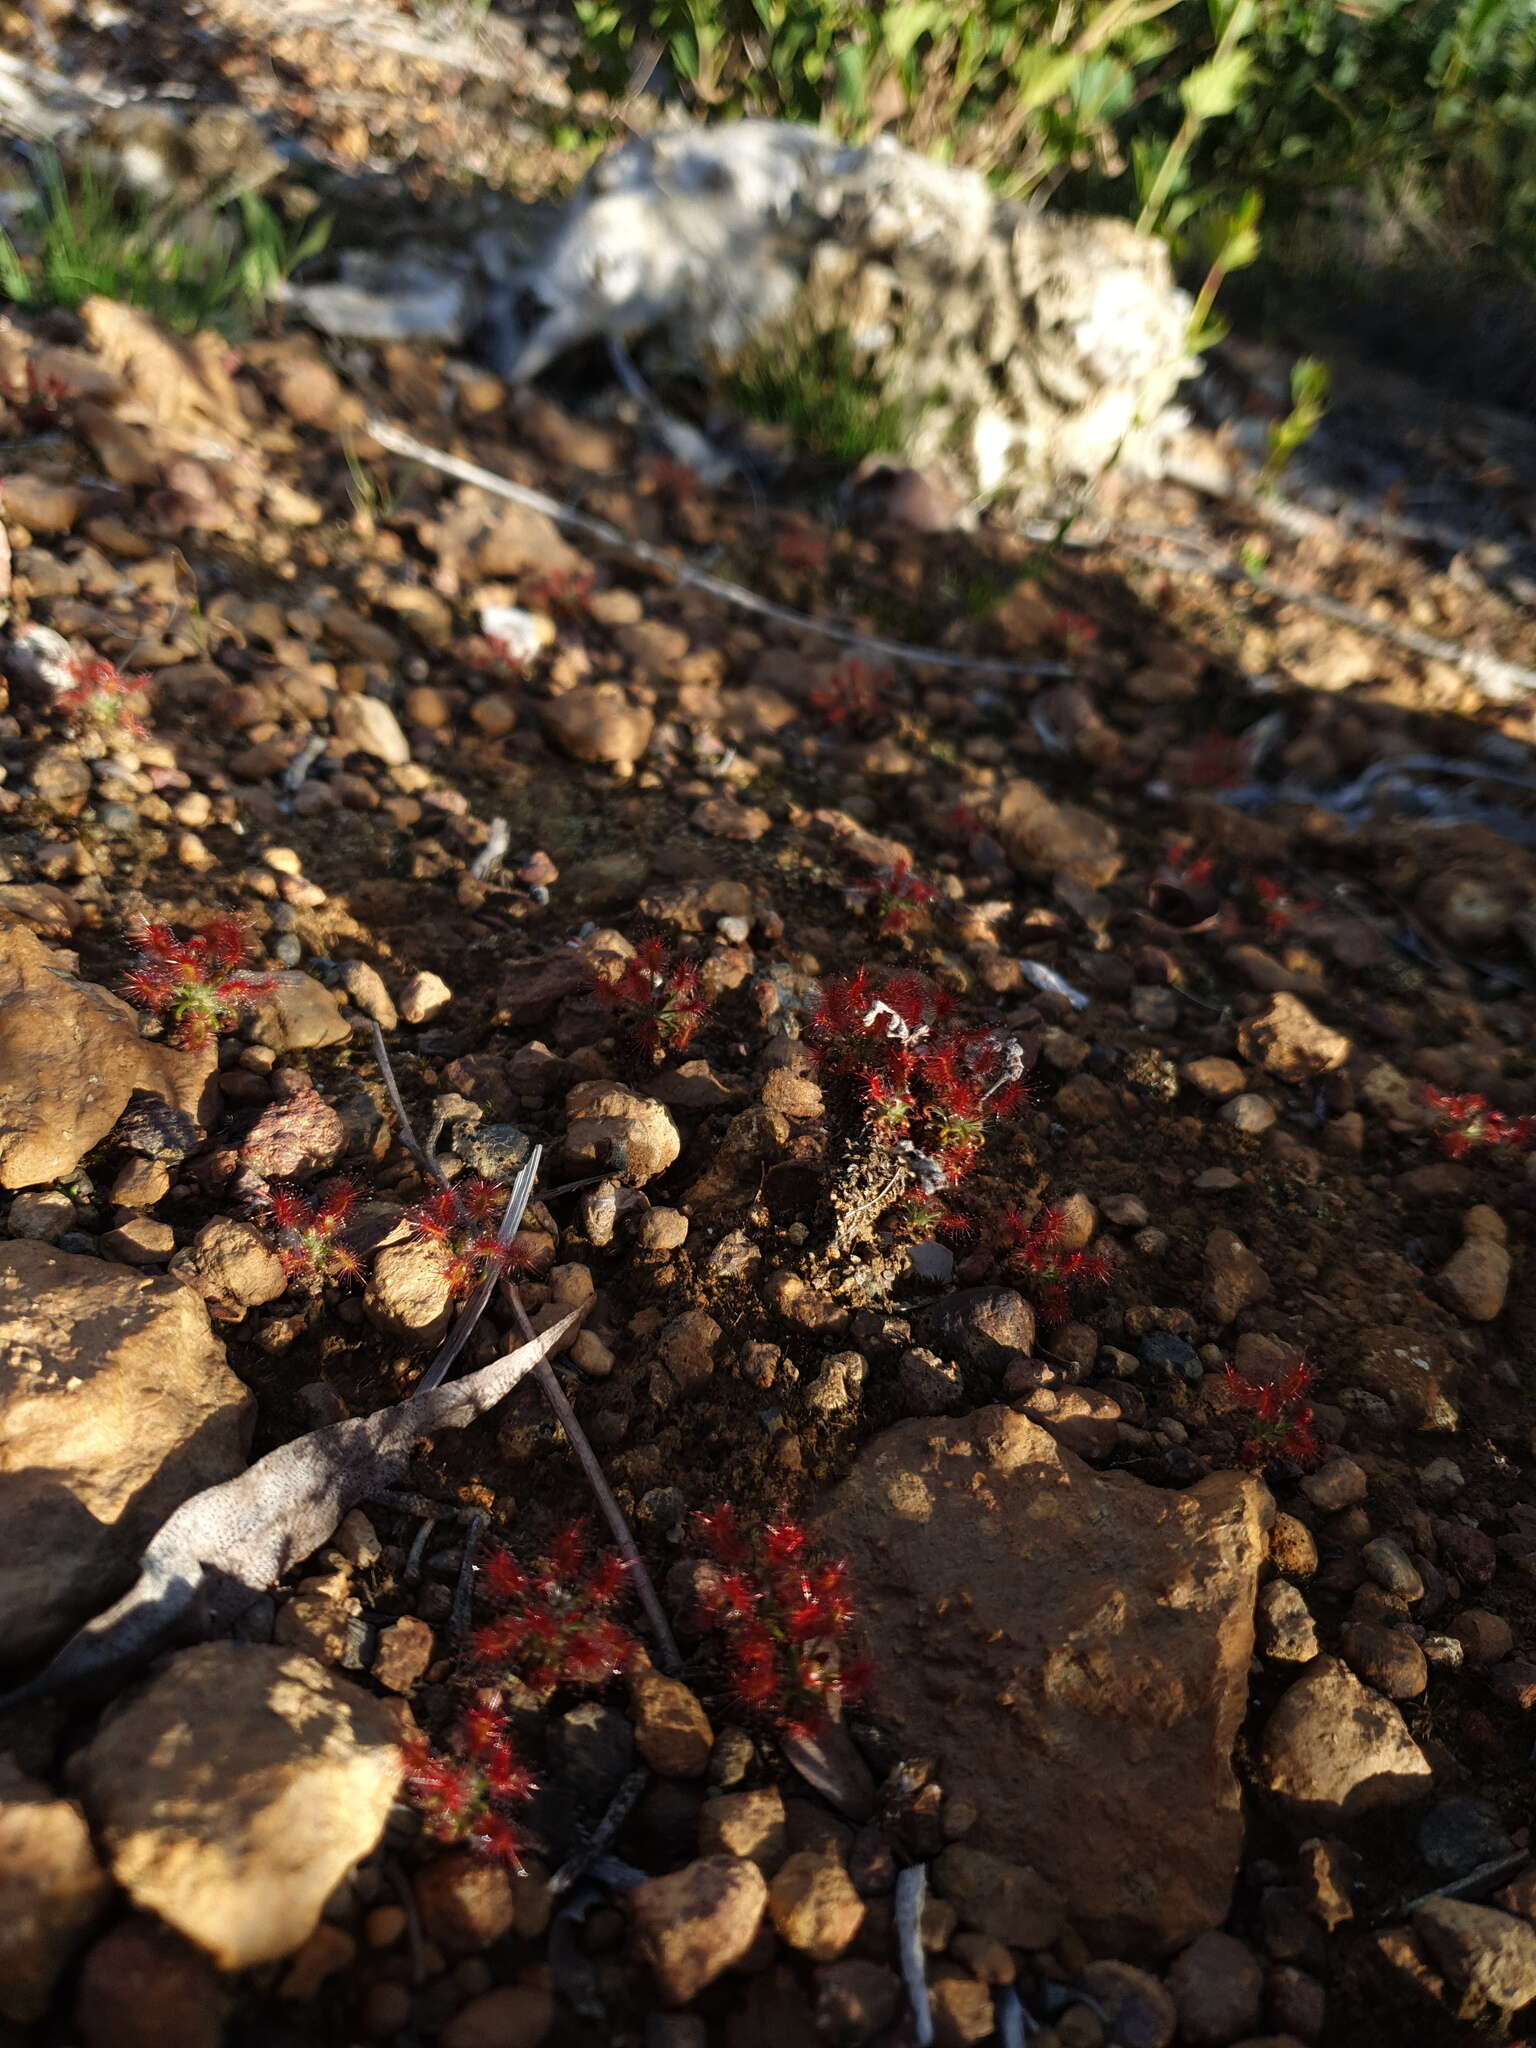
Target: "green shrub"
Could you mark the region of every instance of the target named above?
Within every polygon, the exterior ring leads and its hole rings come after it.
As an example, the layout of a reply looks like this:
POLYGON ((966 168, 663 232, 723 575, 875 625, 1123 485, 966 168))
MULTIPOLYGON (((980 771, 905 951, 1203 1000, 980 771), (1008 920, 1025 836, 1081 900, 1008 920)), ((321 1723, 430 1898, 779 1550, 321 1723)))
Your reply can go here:
POLYGON ((178 330, 247 325, 299 262, 323 248, 331 225, 324 217, 289 228, 265 200, 249 192, 220 207, 170 211, 81 170, 67 174, 55 160, 43 160, 36 199, 19 222, 15 243, 0 234, 0 294, 21 305, 74 307, 95 294, 140 306, 178 330))
POLYGON ((1463 252, 1536 263, 1536 9, 1531 0, 968 0, 577 0, 595 78, 618 90, 659 58, 692 108, 824 122, 855 140, 889 129, 917 147, 980 166, 1008 193, 1053 192, 1143 219, 1209 262, 1207 213, 1236 210, 1256 191, 1272 232, 1345 189, 1463 252))

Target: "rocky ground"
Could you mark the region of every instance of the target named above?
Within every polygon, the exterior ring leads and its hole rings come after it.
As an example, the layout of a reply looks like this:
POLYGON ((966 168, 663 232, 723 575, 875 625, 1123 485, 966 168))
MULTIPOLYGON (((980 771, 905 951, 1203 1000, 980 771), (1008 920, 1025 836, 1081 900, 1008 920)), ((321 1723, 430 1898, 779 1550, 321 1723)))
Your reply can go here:
MULTIPOLYGON (((507 1680, 498 1699, 542 1789, 521 1810, 522 1868, 435 1839, 402 1787, 402 1743, 446 1744, 477 1695, 495 1544, 535 1559, 593 1499, 539 1387, 435 1435, 224 1625, 220 1575, 127 1667, 0 1712, 0 2042, 22 2044, 730 2044, 937 2042, 1108 2048, 1493 2040, 1536 2014, 1536 1866, 1529 1838, 1536 1570, 1531 1353, 1536 888, 1527 701, 1493 702, 1465 669, 1318 613, 1308 593, 1510 663, 1527 662, 1532 486, 1485 418, 1442 412, 1372 521, 1327 491, 1350 466, 1317 458, 1305 517, 1243 496, 1264 374, 1211 390, 1203 458, 1233 494, 1118 486, 1078 546, 960 525, 926 479, 849 493, 794 477, 769 501, 706 490, 616 416, 507 392, 479 368, 401 347, 330 357, 298 330, 174 344, 132 311, 99 303, 0 326, 9 701, 0 724, 1 1660, 17 1685, 122 1592, 170 1511, 281 1445, 409 1395, 455 1318, 454 1273, 411 1216, 429 1196, 373 1056, 371 1019, 444 1174, 507 1183, 537 1142, 545 1168, 517 1241, 517 1291, 540 1331, 574 1311, 554 1368, 638 1537, 682 1654, 678 1669, 632 1598, 613 1611, 645 1648, 589 1686, 507 1680), (727 1677, 697 1513, 726 1500, 748 1528, 802 1516, 816 1555, 845 1557, 869 1680, 839 1739, 796 1741, 727 1677), (818 1021, 817 994, 862 971, 856 999, 932 1019, 942 990, 972 1051, 1026 1085, 889 1122, 818 1021), (888 661, 740 609, 381 447, 375 415, 806 614, 933 651, 888 661), (253 999, 189 1049, 115 994, 144 960, 135 921, 245 920, 253 999), (342 1176, 359 1191, 323 1272, 272 1201, 321 1205, 342 1176), (120 724, 68 667, 53 636, 148 683, 120 724), (1477 535, 1401 531, 1419 485, 1477 535), (928 1171, 900 1139, 955 1170, 934 1206, 894 1202, 928 1171), (1296 598, 1188 567, 1190 551, 1262 571, 1296 598)), ((279 51, 288 106, 338 89, 334 39, 279 51)), ((520 1340, 500 1291, 467 1347, 477 1370, 520 1340)), ((396 51, 390 91, 410 106, 456 76, 396 51)))

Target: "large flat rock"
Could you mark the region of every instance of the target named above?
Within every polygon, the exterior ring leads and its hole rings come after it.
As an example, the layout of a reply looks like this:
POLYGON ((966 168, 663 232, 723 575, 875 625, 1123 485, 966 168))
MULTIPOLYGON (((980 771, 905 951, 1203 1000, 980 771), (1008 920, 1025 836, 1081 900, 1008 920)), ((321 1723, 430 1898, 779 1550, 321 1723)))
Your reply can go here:
POLYGON ((206 1125, 216 1105, 216 1049, 190 1053, 140 1035, 140 1015, 108 990, 69 975, 49 948, 19 925, 0 931, 0 1188, 39 1186, 69 1176, 89 1151, 111 1131, 136 1091, 160 1098, 206 1125))
POLYGON ((1257 1580, 1271 1502, 1252 1475, 1215 1474, 1189 1492, 1154 1489, 1127 1475, 1095 1473, 1026 1417, 992 1406, 960 1419, 905 1421, 871 1443, 820 1518, 823 1540, 849 1558, 874 1671, 869 1702, 907 1753, 935 1756, 946 1795, 974 1803, 980 1818, 965 1843, 1032 1867, 1058 1885, 1070 1916, 1090 1940, 1119 1951, 1167 1952, 1224 1920, 1240 1856, 1243 1818, 1230 1754, 1244 1710, 1257 1580))
POLYGON ((0 1665, 25 1661, 57 1645, 73 1628, 120 1594, 133 1579, 139 1553, 167 1516, 189 1495, 242 1471, 252 1409, 249 1393, 230 1370, 201 1299, 174 1280, 27 1240, 0 1243, 0 1665))

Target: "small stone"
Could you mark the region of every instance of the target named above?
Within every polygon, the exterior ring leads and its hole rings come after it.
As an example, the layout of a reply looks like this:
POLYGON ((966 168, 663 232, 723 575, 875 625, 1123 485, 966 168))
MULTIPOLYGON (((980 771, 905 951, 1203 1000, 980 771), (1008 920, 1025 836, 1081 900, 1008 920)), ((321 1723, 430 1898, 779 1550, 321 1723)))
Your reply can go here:
POLYGON ((1471 1321, 1490 1322, 1502 1312, 1510 1285, 1511 1261, 1507 1247, 1489 1236, 1468 1237, 1438 1275, 1441 1289, 1453 1308, 1471 1321))
POLYGON ((470 2000, 440 2032, 440 2048, 538 2048, 554 2025, 556 2010, 553 1993, 543 1986, 503 1985, 470 2000))
POLYGON ((418 972, 409 978, 400 991, 397 1008, 401 1019, 414 1027, 432 1021, 446 1010, 452 1000, 452 992, 448 984, 433 972, 418 972))
POLYGON ((655 723, 652 711, 633 702, 619 685, 613 683, 581 684, 541 706, 546 731, 560 750, 579 762, 613 766, 627 774, 648 748, 655 723))
POLYGON ((367 1319, 388 1335, 408 1341, 427 1343, 441 1335, 450 1320, 454 1299, 441 1257, 430 1243, 414 1236, 382 1247, 375 1257, 362 1304, 367 1319))
POLYGON ((391 708, 379 699, 364 694, 338 695, 331 700, 330 717, 336 753, 365 753, 391 767, 402 767, 412 759, 409 741, 391 708))
POLYGON ((1466 1481, 1461 1469, 1450 1457, 1440 1456, 1429 1461, 1418 1475, 1419 1490, 1432 1505, 1445 1505, 1465 1488, 1466 1481))
POLYGON ((1274 1106, 1265 1096, 1252 1092, 1244 1092, 1224 1103, 1219 1112, 1221 1120, 1243 1135, 1257 1136, 1271 1129, 1277 1121, 1277 1112, 1274 1106))
POLYGON ((1149 1385, 1185 1382, 1195 1385, 1204 1377, 1204 1368, 1196 1351, 1185 1339, 1163 1330, 1152 1330, 1141 1339, 1138 1348, 1140 1367, 1136 1378, 1149 1385))
POLYGON ((1181 1069, 1182 1078, 1199 1093, 1211 1100, 1223 1102, 1241 1093, 1246 1081, 1244 1069, 1235 1062, 1225 1058, 1209 1056, 1188 1061, 1181 1069))
POLYGON ((453 1153, 475 1172, 490 1180, 509 1181, 514 1178, 531 1154, 532 1141, 523 1129, 509 1123, 483 1122, 461 1124, 453 1135, 453 1153))
POLYGON ((190 1245, 177 1256, 171 1269, 175 1277, 205 1299, 214 1315, 227 1320, 240 1320, 248 1309, 279 1298, 286 1290, 288 1281, 280 1259, 267 1238, 252 1225, 234 1218, 216 1217, 201 1228, 190 1245))
POLYGON ((349 1133, 340 1115, 313 1087, 306 1087, 274 1102, 260 1112, 239 1144, 240 1164, 265 1179, 306 1181, 336 1165, 346 1151, 349 1133))
POLYGON ((1233 1321, 1245 1309, 1267 1298, 1271 1291, 1271 1283, 1261 1263, 1235 1233, 1222 1226, 1209 1232, 1204 1249, 1206 1306, 1216 1327, 1221 1328, 1233 1321))
POLYGON ((1001 1370, 1015 1357, 1032 1353, 1037 1328, 1032 1308, 1015 1289, 982 1286, 948 1295, 922 1313, 923 1330, 935 1352, 941 1357, 987 1369, 1001 1370))
POLYGON ((77 1761, 83 1799, 116 1877, 132 1899, 202 1946, 224 1970, 242 1969, 291 1954, 310 1936, 335 1885, 377 1843, 399 1784, 401 1763, 393 1722, 383 1706, 310 1659, 280 1646, 219 1642, 180 1651, 102 1727, 77 1761))
POLYGON ((630 1680, 629 1690, 636 1745, 644 1761, 662 1776, 678 1778, 703 1778, 707 1770, 715 1736, 703 1708, 694 1693, 682 1683, 653 1670, 641 1673, 630 1680))
POLYGON ((82 2048, 200 2048, 222 2048, 231 1995, 206 1957, 157 1920, 136 1914, 113 1928, 93 1945, 82 1965, 73 2013, 82 2048))
POLYGON ((76 1206, 67 1195, 56 1189, 41 1189, 17 1194, 8 1208, 6 1228, 11 1237, 52 1244, 75 1226, 76 1206))
POLYGON ((782 1863, 788 1851, 784 1800, 776 1788, 768 1787, 725 1795, 708 1801, 700 1814, 699 1851, 702 1856, 725 1854, 753 1861, 768 1876, 782 1863))
POLYGON ((719 1324, 703 1309, 687 1309, 665 1326, 658 1339, 657 1356, 676 1385, 685 1390, 702 1386, 712 1378, 715 1370, 715 1354, 724 1334, 719 1324))
POLYGON ((1425 1589, 1422 1577, 1402 1547, 1392 1539, 1383 1537, 1371 1540, 1361 1547, 1361 1559, 1373 1580, 1400 1600, 1412 1605, 1423 1598, 1425 1589))
POLYGON ((994 2037, 995 2017, 991 1990, 968 1974, 946 1970, 941 1966, 930 1978, 929 1998, 936 2048, 971 2048, 994 2037))
POLYGON ((1359 1621, 1346 1624, 1341 1637, 1342 1654, 1352 1669, 1365 1682, 1392 1700, 1416 1699, 1425 1691, 1428 1681, 1428 1662, 1420 1644, 1404 1631, 1373 1622, 1359 1621))
POLYGON ((1468 1608, 1460 1612, 1451 1622, 1450 1632, 1462 1643, 1468 1662, 1477 1665, 1491 1665, 1510 1655, 1514 1646, 1514 1635, 1510 1624, 1501 1616, 1480 1608, 1468 1608))
POLYGON ((454 1849, 440 1856, 415 1875, 413 1889, 425 1936, 452 1955, 479 1953, 503 1937, 514 1925, 515 1909, 511 1876, 503 1866, 477 1856, 469 1849, 454 1849))
POLYGON ((903 2002, 902 1982, 892 1969, 875 1962, 852 1958, 822 1966, 816 1972, 816 2025, 819 2038, 839 2048, 855 2048, 872 2039, 893 2021, 903 2002))
POLYGON ((674 1164, 681 1150, 681 1136, 666 1107, 612 1081, 580 1082, 566 1097, 568 1124, 565 1143, 566 1157, 577 1172, 583 1169, 614 1173, 629 1186, 642 1186, 674 1164))
POLYGON ((1281 992, 1268 998, 1237 1030, 1239 1048, 1244 1058, 1291 1084, 1300 1085, 1315 1080, 1346 1063, 1353 1046, 1348 1037, 1321 1022, 1296 995, 1281 992))
POLYGON ((1223 1932, 1213 1931, 1200 1936, 1174 1961, 1165 1981, 1177 2009, 1180 2038, 1192 2048, 1225 2048, 1258 2025, 1265 1978, 1258 1960, 1244 1943, 1223 1932))
POLYGON ((355 1006, 374 1021, 387 1033, 396 1029, 399 1021, 398 1013, 382 978, 374 968, 361 960, 350 960, 342 963, 338 976, 339 983, 355 1006))
POLYGON ((817 1962, 832 1962, 842 1956, 856 1937, 866 1910, 842 1863, 835 1855, 803 1850, 788 1857, 769 1882, 767 1907, 777 1933, 788 1945, 817 1962))
POLYGON ((315 1997, 326 1980, 349 1966, 355 1958, 356 1944, 344 1930, 323 1920, 292 1960, 278 1987, 278 1995, 287 2000, 307 2003, 315 1997))
POLYGON ((1483 1866, 1511 1856, 1514 1846, 1500 1822, 1497 1810, 1487 1801, 1462 1794, 1439 1802, 1425 1814, 1418 1827, 1418 1845, 1425 1863, 1441 1877, 1460 1878, 1483 1866))
POLYGON ((104 1234, 101 1241, 103 1254, 130 1266, 151 1267, 165 1264, 175 1252, 175 1234, 171 1226, 147 1216, 136 1216, 104 1234))
POLYGON ((288 970, 272 976, 272 989, 254 1005, 247 1030, 252 1041, 277 1051, 311 1050, 345 1042, 352 1034, 333 993, 310 975, 288 970))
POLYGON ((1168 1990, 1153 1976, 1129 1964, 1115 1961, 1096 1961, 1088 1964, 1078 1975, 1078 1987, 1093 2000, 1109 2026, 1109 2039, 1119 2048, 1170 2048, 1178 2023, 1178 2011, 1168 1990))
POLYGON ((691 1863, 677 1871, 636 1884, 623 1897, 632 1918, 638 1952, 651 1968, 663 1997, 669 2004, 685 2004, 745 1957, 754 1942, 767 1904, 767 1882, 754 1863, 734 1857, 710 1856, 691 1863))
POLYGON ((933 1351, 913 1347, 902 1354, 898 1362, 897 1399, 902 1412, 915 1415, 940 1414, 958 1406, 963 1398, 963 1380, 959 1368, 942 1360, 933 1351))
POLYGON ((170 1192, 171 1170, 162 1162, 130 1156, 115 1175, 108 1199, 118 1208, 146 1210, 153 1208, 170 1192))
POLYGON ((1256 1613, 1257 1645, 1263 1655, 1275 1661, 1307 1664, 1319 1653, 1319 1644, 1315 1622, 1300 1591, 1285 1578, 1275 1578, 1261 1588, 1256 1613))
POLYGON ((435 1646, 433 1632, 427 1623, 415 1616, 403 1616, 381 1632, 372 1666, 372 1676, 388 1690, 402 1695, 410 1692, 425 1672, 432 1660, 435 1646))
POLYGON ((1346 1458, 1331 1460, 1318 1471, 1303 1478, 1300 1489, 1312 1505, 1322 1513, 1334 1514, 1363 1502, 1367 1498, 1368 1484, 1366 1474, 1354 1460, 1346 1458))
POLYGON ((1295 1517, 1281 1511, 1276 1513, 1269 1537, 1269 1558, 1277 1572, 1291 1578, 1309 1577, 1317 1571, 1319 1561, 1316 1542, 1310 1530, 1295 1517))
POLYGON ((953 1844, 942 1851, 934 1866, 933 1877, 938 1891, 956 1907, 963 1924, 1016 1948, 1033 1951, 1050 1947, 1060 1931, 1064 1915, 1057 1894, 1033 1869, 963 1845, 953 1844))
POLYGON ((1322 1657, 1284 1693, 1263 1731, 1256 1758, 1260 1779, 1296 1822, 1330 1827, 1370 1809, 1414 1802, 1428 1794, 1432 1780, 1431 1766, 1409 1734, 1396 1707, 1362 1684, 1338 1659, 1322 1657))
POLYGON ((664 1207, 653 1207, 640 1218, 635 1240, 637 1249, 649 1255, 665 1254, 681 1248, 689 1233, 689 1218, 680 1211, 664 1207))
POLYGON ((111 1883, 96 1860, 85 1818, 78 1805, 55 1794, 48 1786, 26 1776, 10 1757, 0 1758, 0 2016, 23 2024, 42 2019, 60 1973, 111 1894, 111 1883))
POLYGON ((1426 1901, 1414 1910, 1413 1927, 1447 1977, 1486 2003, 1513 2013, 1536 1999, 1536 1927, 1493 1908, 1442 1897, 1426 1901))

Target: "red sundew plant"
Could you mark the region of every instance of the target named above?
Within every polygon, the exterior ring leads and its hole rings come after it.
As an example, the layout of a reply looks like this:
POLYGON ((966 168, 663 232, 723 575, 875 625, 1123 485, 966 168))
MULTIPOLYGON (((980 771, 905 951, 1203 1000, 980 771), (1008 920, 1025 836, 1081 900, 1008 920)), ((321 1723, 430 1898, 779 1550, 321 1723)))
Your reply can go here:
POLYGON ((701 488, 700 478, 693 468, 666 455, 659 455, 650 466, 650 478, 655 495, 676 511, 697 498, 701 488))
POLYGON ((1075 1296, 1081 1291, 1104 1284, 1109 1274, 1109 1261, 1102 1253, 1063 1249, 1064 1213, 1054 1205, 1043 1208, 1033 1222, 1028 1224, 1017 1210, 1008 1210, 1001 1220, 1001 1230, 1009 1245, 1004 1256, 1005 1267, 1028 1288, 1044 1322, 1055 1326, 1069 1320, 1075 1296))
POLYGON ((896 973, 877 978, 864 968, 821 985, 804 1034, 822 1075, 859 1103, 867 1125, 900 1155, 924 1193, 934 1194, 969 1171, 979 1153, 991 1120, 1016 1106, 1025 1092, 1018 1044, 988 1031, 961 1027, 952 1018, 952 998, 918 973, 896 973))
POLYGON ((1252 879, 1252 891, 1260 906, 1266 930, 1272 935, 1283 933, 1300 917, 1312 914, 1321 907, 1317 898, 1293 893, 1283 884, 1267 876, 1259 875, 1252 879))
POLYGON ((907 933, 921 922, 927 907, 938 895, 937 888, 914 873, 909 856, 901 856, 875 875, 849 885, 851 894, 865 898, 876 915, 876 932, 884 936, 898 936, 907 933))
POLYGON ((560 1685, 599 1686, 624 1669, 637 1647, 634 1637, 611 1613, 628 1588, 628 1567, 618 1552, 592 1553, 579 1526, 560 1531, 551 1542, 549 1554, 527 1570, 503 1549, 490 1553, 480 1568, 481 1587, 507 1610, 471 1636, 471 1654, 486 1673, 504 1679, 514 1676, 540 1693, 560 1685))
POLYGON ((427 1832, 442 1843, 465 1844, 487 1859, 503 1862, 520 1871, 525 1840, 504 1810, 525 1803, 537 1788, 537 1780, 515 1752, 503 1713, 496 1707, 472 1705, 463 1710, 447 1752, 437 1751, 423 1738, 402 1745, 407 1793, 422 1814, 427 1832))
POLYGON ((837 664, 808 694, 807 704, 829 727, 862 730, 873 724, 883 710, 882 697, 892 678, 890 669, 874 669, 855 656, 837 664))
POLYGON ((855 1610, 841 1561, 818 1561, 811 1555, 806 1530, 792 1522, 773 1523, 749 1534, 742 1529, 733 1508, 728 1503, 694 1516, 694 1527, 720 1572, 704 1597, 707 1620, 723 1638, 730 1690, 739 1705, 786 1735, 806 1735, 840 1716, 842 1707, 858 1698, 869 1678, 868 1660, 851 1654, 855 1610))
POLYGON ((288 1279, 315 1295, 327 1286, 355 1279, 362 1273, 356 1253, 343 1241, 342 1233, 357 1203, 359 1191, 353 1183, 340 1180, 316 1203, 295 1188, 277 1185, 268 1194, 266 1207, 278 1236, 278 1256, 288 1279))
POLYGON ((1257 1468, 1283 1456, 1303 1465, 1315 1461, 1319 1454, 1312 1407, 1307 1397, 1313 1378, 1312 1368, 1301 1362, 1278 1378, 1260 1382, 1246 1378, 1229 1363, 1223 1367, 1223 1379, 1244 1417, 1244 1435, 1240 1453, 1243 1464, 1257 1468))
POLYGON ((1197 854, 1191 842, 1177 838, 1169 844, 1163 866, 1163 874, 1185 889, 1203 889, 1213 881, 1216 863, 1212 854, 1197 854))
POLYGON ((246 971, 249 941, 246 927, 237 917, 208 918, 189 938, 179 939, 169 923, 145 920, 128 932, 139 962, 123 979, 122 988, 128 999, 160 1020, 171 1042, 184 1049, 200 1050, 234 1026, 240 1015, 273 988, 272 974, 246 971))
POLYGON ((615 1013, 620 1030, 631 1044, 655 1061, 688 1048, 709 1010, 710 998, 702 992, 698 966, 671 953, 662 939, 643 940, 613 980, 594 976, 594 991, 615 1013))
POLYGON ((579 615, 588 611, 595 589, 595 573, 589 568, 551 569, 524 585, 523 594, 530 605, 552 614, 579 615))
POLYGON ((407 1222, 434 1251, 453 1295, 461 1298, 490 1273, 508 1273, 522 1266, 528 1255, 514 1243, 503 1244, 497 1234, 509 1191, 497 1183, 472 1174, 436 1191, 407 1213, 407 1222))
POLYGON ((1480 1147, 1528 1150, 1536 1138, 1536 1117, 1525 1115, 1512 1118, 1490 1107, 1485 1097, 1476 1093, 1450 1094, 1426 1085, 1423 1099, 1437 1114, 1436 1138, 1444 1155, 1459 1160, 1480 1147))
POLYGON ((883 1221, 899 1241, 921 1242, 934 1239, 965 1240, 975 1234, 975 1223, 964 1211, 950 1208, 939 1196, 913 1191, 896 1202, 885 1214, 883 1221))
POLYGON ((796 523, 780 530, 774 538, 773 553, 779 564, 792 569, 818 571, 825 567, 829 556, 830 544, 827 537, 802 524, 796 523))
POLYGON ((1179 780, 1187 787, 1224 789, 1238 786, 1247 778, 1252 766, 1252 744, 1246 735, 1229 735, 1212 732, 1204 735, 1184 760, 1179 780))
POLYGON ((56 424, 71 393, 68 383, 58 375, 40 373, 35 362, 29 359, 20 381, 11 383, 4 392, 5 402, 17 413, 24 428, 34 432, 46 430, 56 424))
POLYGON ((110 742, 141 741, 148 737, 149 728, 141 712, 150 680, 145 673, 122 674, 110 660, 74 654, 69 663, 70 685, 55 696, 54 704, 76 733, 90 733, 110 742))
POLYGON ((1066 608, 1054 613, 1049 622, 1049 629, 1070 657, 1085 653, 1099 639, 1099 629, 1096 623, 1081 613, 1066 608))

